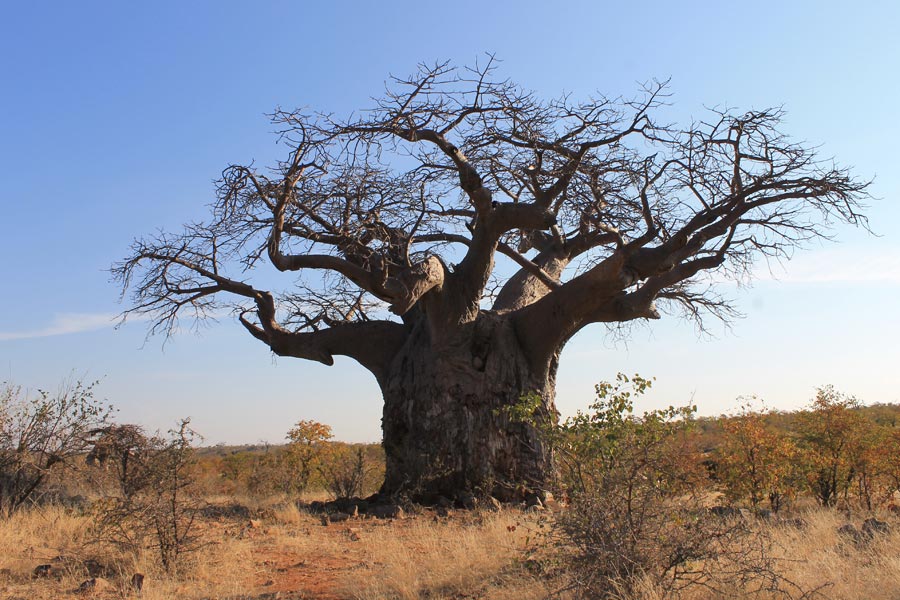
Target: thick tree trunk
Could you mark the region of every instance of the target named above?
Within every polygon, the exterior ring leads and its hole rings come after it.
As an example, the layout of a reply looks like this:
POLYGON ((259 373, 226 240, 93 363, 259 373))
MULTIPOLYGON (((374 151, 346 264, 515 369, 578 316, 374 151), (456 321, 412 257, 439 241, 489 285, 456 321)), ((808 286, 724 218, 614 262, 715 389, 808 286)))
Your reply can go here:
POLYGON ((382 494, 404 493, 421 500, 435 499, 439 495, 453 498, 462 492, 489 493, 502 500, 509 500, 542 489, 551 465, 549 452, 533 424, 511 421, 505 408, 519 402, 524 393, 539 393, 543 402, 537 418, 556 419, 554 400, 556 356, 544 368, 536 369, 528 361, 509 319, 492 312, 484 312, 473 322, 462 327, 448 339, 437 343, 432 340, 424 322, 415 327, 406 344, 394 359, 381 383, 385 401, 383 422, 386 474, 382 494))

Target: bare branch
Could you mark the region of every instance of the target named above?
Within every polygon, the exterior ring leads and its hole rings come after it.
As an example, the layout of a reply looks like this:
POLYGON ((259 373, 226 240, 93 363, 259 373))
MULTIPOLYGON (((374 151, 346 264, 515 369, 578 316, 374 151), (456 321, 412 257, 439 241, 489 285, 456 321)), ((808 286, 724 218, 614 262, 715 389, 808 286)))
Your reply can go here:
POLYGON ((236 305, 220 298, 238 298, 239 322, 276 351, 327 362, 333 354, 351 350, 337 342, 350 332, 375 331, 378 321, 394 332, 391 311, 410 326, 425 318, 434 342, 478 318, 489 287, 499 289, 493 309, 510 316, 536 364, 547 364, 570 336, 587 325, 659 317, 657 305, 681 307, 688 316, 733 317, 726 301, 691 284, 713 271, 744 280, 757 258, 781 260, 812 239, 828 239, 832 223, 843 222, 868 227, 863 211, 869 183, 816 156, 815 150, 790 141, 780 130, 781 108, 744 112, 714 108, 706 119, 682 128, 656 122, 655 112, 668 99, 667 82, 650 82, 634 100, 599 96, 577 101, 568 96, 547 100, 496 76, 496 61, 490 55, 482 65, 460 70, 445 62, 421 66, 410 77, 395 77, 371 108, 348 118, 279 109, 272 116, 288 154, 270 170, 232 164, 221 174, 210 222, 191 225, 179 236, 164 235, 135 245, 131 256, 113 270, 135 301, 127 312, 151 315, 151 331, 172 332, 180 315, 211 318, 236 305), (263 291, 249 283, 252 274, 269 267, 295 275, 284 290, 263 291), (512 276, 494 266, 498 250, 518 266, 512 276))

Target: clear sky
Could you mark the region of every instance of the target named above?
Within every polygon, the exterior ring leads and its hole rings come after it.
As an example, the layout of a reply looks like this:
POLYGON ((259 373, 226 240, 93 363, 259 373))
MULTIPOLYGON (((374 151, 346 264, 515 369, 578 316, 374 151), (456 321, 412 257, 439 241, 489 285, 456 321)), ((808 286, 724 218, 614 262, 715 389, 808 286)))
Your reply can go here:
POLYGON ((339 358, 333 367, 274 357, 232 321, 173 338, 145 340, 145 324, 134 321, 115 331, 110 318, 123 308, 105 269, 125 255, 133 238, 204 216, 220 169, 231 162, 269 163, 280 154, 265 114, 277 106, 314 108, 343 114, 366 107, 390 73, 408 74, 418 62, 449 59, 465 65, 487 50, 502 59, 501 74, 545 95, 632 94, 643 80, 672 77, 673 117, 683 122, 718 104, 746 109, 782 105, 789 112, 784 129, 865 178, 875 178, 870 218, 876 237, 848 228, 838 230, 839 243, 813 246, 770 273, 763 263, 753 288, 724 287, 747 317, 710 337, 699 337, 691 324, 669 318, 635 330, 627 344, 606 339, 602 328, 584 330, 565 349, 559 374, 559 406, 567 413, 590 402, 594 384, 620 371, 658 377, 655 392, 640 407, 694 401, 707 415, 732 409, 740 395, 758 394, 773 408, 794 408, 807 403, 817 386, 830 383, 866 402, 900 402, 900 234, 900 152, 900 34, 900 2, 669 2, 545 2, 147 2, 35 2, 3 2, 0 41, 0 380, 50 389, 69 374, 103 379, 98 391, 121 409, 119 419, 164 429, 186 415, 209 442, 281 441, 290 424, 302 418, 330 423, 341 440, 380 440, 381 399, 375 381, 359 366, 339 358))

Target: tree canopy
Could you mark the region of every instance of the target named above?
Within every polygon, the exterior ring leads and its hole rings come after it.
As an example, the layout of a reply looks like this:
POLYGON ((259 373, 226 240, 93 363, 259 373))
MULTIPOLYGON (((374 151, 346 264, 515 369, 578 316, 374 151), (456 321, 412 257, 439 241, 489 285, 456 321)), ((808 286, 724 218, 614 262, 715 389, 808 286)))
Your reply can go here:
POLYGON ((209 220, 187 225, 182 232, 140 239, 114 273, 135 298, 127 312, 151 315, 153 331, 170 332, 180 316, 203 317, 231 307, 247 330, 277 353, 332 364, 334 354, 349 355, 377 373, 379 353, 403 341, 403 328, 385 309, 407 321, 412 311, 425 314, 435 334, 474 319, 481 310, 512 312, 543 326, 522 329, 523 343, 538 360, 559 349, 572 334, 592 323, 616 323, 639 318, 658 318, 661 310, 682 309, 692 316, 729 314, 729 304, 709 289, 709 271, 745 278, 756 257, 786 258, 797 245, 827 235, 833 221, 866 225, 860 208, 868 185, 780 132, 781 108, 738 112, 715 108, 686 126, 659 123, 654 115, 668 98, 667 82, 651 82, 633 99, 594 96, 579 101, 567 96, 547 100, 498 76, 491 57, 481 66, 459 69, 447 63, 423 65, 409 77, 392 78, 385 94, 368 109, 343 119, 332 114, 278 109, 272 116, 288 156, 268 170, 249 164, 231 164, 222 172, 209 220), (248 281, 265 263, 298 276, 279 293, 248 281), (513 270, 494 268, 497 251, 516 265, 513 270), (380 343, 360 345, 361 336, 380 343))

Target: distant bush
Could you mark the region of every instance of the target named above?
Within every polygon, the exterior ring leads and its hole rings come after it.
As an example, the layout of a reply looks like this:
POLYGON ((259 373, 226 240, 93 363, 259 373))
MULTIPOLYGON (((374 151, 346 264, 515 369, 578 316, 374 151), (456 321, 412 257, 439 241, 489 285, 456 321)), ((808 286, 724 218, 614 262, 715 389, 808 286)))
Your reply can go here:
POLYGON ((778 512, 786 501, 796 496, 801 486, 802 469, 800 451, 790 436, 767 425, 766 418, 769 413, 754 410, 750 404, 745 404, 737 415, 722 419, 722 440, 716 451, 718 468, 717 475, 726 496, 730 502, 748 501, 752 507, 757 508, 764 500, 768 500, 772 510, 778 512))
POLYGON ((44 487, 52 472, 73 465, 73 459, 86 451, 90 443, 92 432, 108 423, 113 410, 94 397, 95 383, 85 383, 81 381, 70 381, 63 384, 57 392, 52 394, 42 390, 29 394, 17 386, 4 382, 0 388, 0 516, 7 518, 27 503, 35 501, 46 491, 44 487))
POLYGON ((313 485, 318 474, 322 468, 325 458, 329 452, 329 443, 333 436, 330 426, 311 420, 300 420, 287 433, 288 444, 284 449, 281 456, 282 467, 285 471, 285 478, 289 483, 289 492, 300 493, 307 490, 313 485))
POLYGON ((379 444, 350 444, 332 441, 331 427, 312 420, 300 420, 287 432, 288 443, 282 446, 266 446, 233 452, 221 458, 220 469, 222 479, 234 485, 231 493, 244 491, 254 497, 266 497, 276 494, 295 496, 307 491, 324 491, 336 497, 358 496, 375 490, 381 483, 384 471, 384 454, 379 444))

